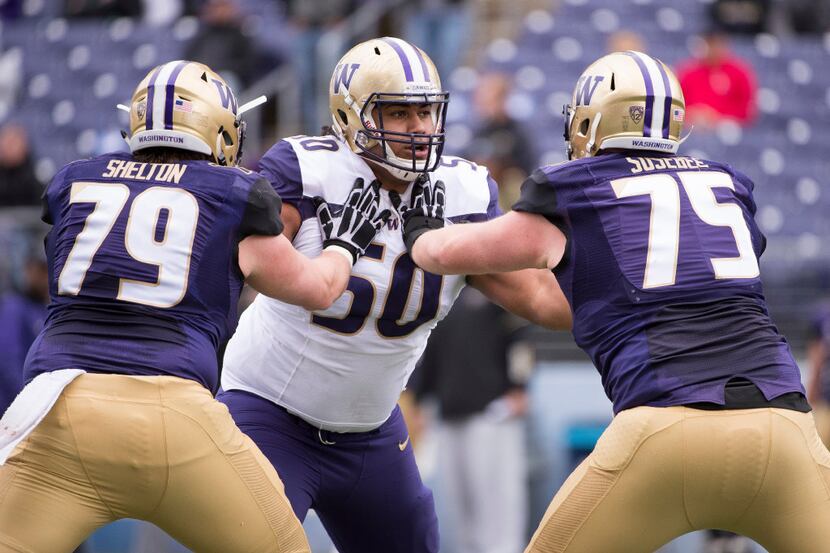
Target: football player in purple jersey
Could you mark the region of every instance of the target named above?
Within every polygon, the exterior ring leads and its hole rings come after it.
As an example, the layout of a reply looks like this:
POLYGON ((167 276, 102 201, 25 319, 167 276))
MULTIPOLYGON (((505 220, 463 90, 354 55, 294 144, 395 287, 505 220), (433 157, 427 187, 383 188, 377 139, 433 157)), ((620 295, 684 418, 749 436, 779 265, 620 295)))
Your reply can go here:
POLYGON ((219 75, 201 63, 174 61, 155 67, 135 89, 130 109, 130 154, 109 154, 68 164, 54 177, 44 196, 44 221, 53 225, 46 242, 51 302, 45 326, 30 349, 24 369, 26 385, 0 422, 0 551, 51 553, 70 552, 97 528, 120 518, 136 518, 155 524, 188 547, 198 552, 309 553, 306 537, 285 496, 277 473, 252 441, 239 431, 225 407, 211 396, 218 383, 217 348, 235 328, 238 296, 244 279, 264 293, 310 308, 325 308, 346 289, 352 264, 363 252, 389 214, 378 210, 378 184, 355 184, 335 217, 324 202, 317 202, 325 249, 314 260, 299 254, 282 234, 281 200, 264 177, 237 166, 245 128, 233 93, 219 75))
POLYGON ((525 552, 530 553, 646 553, 680 535, 699 529, 718 528, 749 536, 773 553, 823 553, 830 545, 830 452, 821 444, 789 345, 770 319, 762 290, 758 261, 766 242, 754 220, 753 182, 725 163, 677 156, 685 108, 680 84, 665 63, 644 54, 630 51, 606 55, 588 67, 577 82, 571 105, 566 107, 566 142, 571 161, 539 169, 525 182, 513 212, 493 221, 432 230, 439 225, 442 194, 438 184, 425 183, 413 208, 405 214, 405 237, 413 260, 425 270, 441 274, 476 273, 532 267, 552 268, 571 306, 575 341, 593 359, 616 414, 589 457, 568 478, 554 498, 525 552))

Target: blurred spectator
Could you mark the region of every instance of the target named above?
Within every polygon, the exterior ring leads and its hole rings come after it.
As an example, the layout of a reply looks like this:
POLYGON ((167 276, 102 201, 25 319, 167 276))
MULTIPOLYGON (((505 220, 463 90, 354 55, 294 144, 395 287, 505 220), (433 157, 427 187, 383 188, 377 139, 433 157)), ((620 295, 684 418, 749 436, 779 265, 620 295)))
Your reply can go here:
POLYGON ((402 16, 401 27, 406 40, 429 53, 438 70, 439 74, 448 79, 452 72, 458 65, 468 39, 471 25, 471 11, 465 0, 418 0, 405 3, 406 8, 398 14, 402 16))
POLYGON ((183 16, 185 7, 181 0, 142 0, 144 16, 144 21, 151 26, 165 26, 173 24, 179 17, 183 16))
POLYGON ((812 326, 812 332, 809 340, 807 353, 810 373, 807 388, 808 400, 813 408, 813 412, 818 430, 823 442, 830 447, 830 367, 827 366, 830 362, 830 305, 823 305, 815 315, 812 326))
POLYGON ((507 210, 518 197, 519 187, 526 177, 535 166, 537 161, 533 146, 519 123, 510 116, 506 109, 506 103, 512 87, 511 76, 501 73, 485 73, 480 78, 474 94, 473 101, 477 123, 473 133, 473 137, 463 156, 475 162, 486 166, 499 186, 500 205, 507 210))
POLYGON ((734 55, 730 50, 727 36, 719 31, 713 30, 703 34, 700 49, 695 58, 679 64, 678 75, 684 94, 686 103, 686 117, 689 123, 704 128, 713 127, 719 120, 730 119, 745 125, 751 123, 755 117, 755 100, 757 85, 754 72, 748 63, 734 55))
POLYGON ((609 36, 606 42, 606 53, 630 51, 647 52, 647 47, 644 39, 639 33, 628 30, 621 30, 613 33, 609 36))
POLYGON ((830 32, 830 0, 784 0, 783 5, 786 17, 791 28, 795 33, 804 34, 817 34, 830 32))
POLYGON ((13 122, 0 128, 0 207, 28 205, 39 205, 42 190, 42 186, 35 174, 30 152, 30 146, 27 131, 20 125, 13 122))
POLYGON ((140 17, 143 12, 142 4, 141 0, 65 0, 64 14, 68 17, 91 17, 95 18, 102 17, 140 17))
POLYGON ((236 1, 232 0, 207 0, 199 10, 200 29, 185 50, 185 59, 201 62, 207 64, 225 78, 233 90, 241 91, 276 67, 281 60, 257 47, 255 41, 243 32, 243 20, 242 13, 236 1))
POLYGON ((710 17, 714 26, 727 33, 734 34, 757 34, 769 30, 769 20, 771 8, 771 0, 715 0, 710 6, 710 17))
POLYGON ((287 13, 296 36, 292 42, 293 48, 292 58, 300 84, 303 131, 311 135, 319 134, 322 125, 329 125, 328 104, 328 82, 337 61, 345 52, 347 37, 345 33, 344 22, 349 14, 358 6, 356 0, 287 0, 287 13), (323 37, 327 38, 326 43, 320 43, 323 37))
POLYGON ((508 357, 520 358, 515 352, 528 350, 523 343, 516 341, 517 329, 514 318, 489 301, 475 288, 465 287, 449 314, 433 331, 411 386, 419 403, 430 397, 437 399, 439 413, 435 428, 439 453, 438 472, 442 486, 435 491, 439 501, 444 503, 457 543, 456 553, 520 553, 526 543, 528 496, 526 477, 525 415, 527 411, 527 395, 523 387, 532 366, 532 356, 523 358, 521 363, 509 364, 508 357))
POLYGON ((23 75, 23 52, 21 48, 17 47, 12 47, 0 53, 0 75, 4 76, 0 84, 0 120, 5 120, 8 114, 15 108, 18 101, 18 96, 23 75))
POLYGON ((0 413, 4 413, 15 397, 23 387, 22 377, 24 361, 30 346, 42 328, 46 315, 46 305, 49 299, 48 284, 48 271, 45 259, 34 255, 25 263, 23 285, 19 291, 11 291, 0 297, 0 338, 0 413))

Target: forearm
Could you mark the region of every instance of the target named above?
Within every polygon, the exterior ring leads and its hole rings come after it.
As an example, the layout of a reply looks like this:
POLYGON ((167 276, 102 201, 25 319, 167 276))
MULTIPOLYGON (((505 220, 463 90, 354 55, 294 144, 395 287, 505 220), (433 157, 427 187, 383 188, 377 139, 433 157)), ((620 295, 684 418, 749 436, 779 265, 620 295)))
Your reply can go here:
POLYGON ((512 212, 488 222, 454 225, 438 230, 426 232, 416 240, 411 253, 413 260, 423 269, 438 274, 466 274, 470 275, 510 271, 525 268, 551 268, 558 262, 564 250, 564 238, 558 229, 539 216, 512 212))
POLYGON ((302 272, 308 271, 317 276, 319 282, 307 285, 307 290, 303 292, 307 300, 302 304, 306 309, 313 310, 328 309, 345 291, 349 282, 352 266, 352 260, 341 254, 331 251, 324 250, 319 257, 309 260, 310 267, 302 272))
POLYGON ((352 265, 350 256, 332 250, 326 251, 316 258, 311 259, 296 251, 284 237, 263 238, 259 237, 249 237, 240 244, 240 267, 248 283, 259 292, 279 300, 298 305, 310 310, 327 309, 345 290, 348 283, 352 265))
POLYGON ((416 241, 412 249, 411 256, 414 262, 423 269, 434 274, 479 274, 499 270, 490 268, 490 264, 498 261, 487 255, 486 249, 480 248, 481 240, 476 240, 475 232, 477 225, 457 225, 438 230, 425 233, 416 241))
POLYGON ((490 299, 512 313, 533 323, 554 330, 570 330, 572 326, 572 317, 569 305, 554 275, 547 269, 529 269, 520 271, 471 276, 468 283, 477 288, 490 299))

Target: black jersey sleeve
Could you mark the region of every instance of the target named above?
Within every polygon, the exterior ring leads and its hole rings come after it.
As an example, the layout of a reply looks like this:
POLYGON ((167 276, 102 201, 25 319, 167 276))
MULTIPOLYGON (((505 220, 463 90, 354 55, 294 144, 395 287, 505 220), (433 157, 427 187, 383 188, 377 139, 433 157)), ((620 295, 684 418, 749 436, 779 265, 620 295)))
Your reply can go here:
POLYGON ((537 169, 525 180, 521 187, 521 194, 519 200, 511 207, 515 211, 540 214, 561 230, 566 233, 565 219, 557 199, 556 187, 550 181, 548 176, 542 169, 537 169))
POLYGON ((280 213, 281 213, 282 201, 269 182, 265 178, 259 177, 250 187, 245 204, 242 220, 239 229, 239 239, 241 240, 248 236, 254 235, 273 236, 281 234, 284 228, 280 213))

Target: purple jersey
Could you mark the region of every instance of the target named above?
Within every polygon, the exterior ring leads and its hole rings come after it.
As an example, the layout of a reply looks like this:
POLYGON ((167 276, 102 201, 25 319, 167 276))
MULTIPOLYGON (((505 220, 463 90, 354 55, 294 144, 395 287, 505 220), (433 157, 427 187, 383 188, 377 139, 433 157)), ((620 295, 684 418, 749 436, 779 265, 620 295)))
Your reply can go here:
POLYGON ((766 241, 754 221, 753 182, 725 164, 657 153, 649 157, 609 154, 539 169, 526 181, 514 210, 543 214, 567 236, 566 252, 555 272, 574 314, 573 332, 576 342, 593 360, 616 412, 641 405, 664 406, 706 402, 724 404, 724 383, 739 376, 756 384, 768 401, 789 392, 803 392, 799 371, 787 343, 771 321, 763 294, 757 263, 766 241))
POLYGON ((72 367, 94 372, 136 375, 169 375, 196 380, 212 391, 217 387, 217 349, 235 328, 242 277, 237 264, 238 242, 247 235, 278 235, 282 230, 279 198, 264 178, 245 169, 220 167, 203 160, 164 164, 140 163, 127 154, 110 154, 66 165, 55 177, 44 195, 44 220, 54 226, 45 241, 49 267, 51 303, 45 326, 28 353, 25 369, 26 382, 40 373, 72 367))

